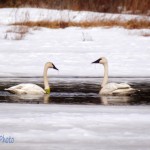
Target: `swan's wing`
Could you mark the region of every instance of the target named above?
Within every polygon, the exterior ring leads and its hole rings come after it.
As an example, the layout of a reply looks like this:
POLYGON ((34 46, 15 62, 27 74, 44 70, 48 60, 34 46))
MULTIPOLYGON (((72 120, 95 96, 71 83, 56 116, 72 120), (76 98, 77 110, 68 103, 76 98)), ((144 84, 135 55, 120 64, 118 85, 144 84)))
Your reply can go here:
POLYGON ((129 85, 125 83, 119 83, 121 84, 115 83, 109 83, 104 86, 104 87, 111 90, 122 89, 126 89, 130 88, 130 85, 129 85))
POLYGON ((22 84, 18 84, 20 85, 13 86, 9 88, 4 89, 6 90, 17 89, 22 89, 23 85, 22 87, 22 84))
POLYGON ((103 95, 113 94, 111 93, 115 90, 117 90, 117 85, 114 83, 110 83, 106 84, 100 91, 100 94, 103 95))
POLYGON ((131 88, 127 88, 123 89, 118 89, 112 92, 113 95, 130 95, 136 92, 138 90, 131 88))
POLYGON ((131 86, 125 83, 119 83, 121 84, 113 83, 109 83, 107 84, 101 89, 100 94, 107 95, 112 95, 113 93, 114 92, 118 90, 120 90, 129 89, 130 87, 131 86))
POLYGON ((35 84, 18 84, 20 85, 13 86, 7 89, 4 90, 6 90, 16 94, 41 94, 45 93, 45 90, 44 90, 40 87, 35 84))
POLYGON ((119 83, 121 84, 116 84, 118 90, 119 89, 127 89, 131 88, 130 85, 129 85, 126 83, 119 83))
POLYGON ((35 84, 25 84, 25 86, 23 86, 23 90, 24 90, 29 94, 45 94, 46 93, 44 89, 39 86, 35 84))
POLYGON ((9 88, 6 88, 5 90, 10 92, 14 94, 27 94, 26 91, 21 88, 23 88, 23 84, 18 84, 20 85, 13 86, 9 88))
POLYGON ((20 84, 21 89, 24 90, 33 90, 44 91, 43 88, 42 88, 39 86, 35 84, 32 84, 28 83, 26 84, 20 84))

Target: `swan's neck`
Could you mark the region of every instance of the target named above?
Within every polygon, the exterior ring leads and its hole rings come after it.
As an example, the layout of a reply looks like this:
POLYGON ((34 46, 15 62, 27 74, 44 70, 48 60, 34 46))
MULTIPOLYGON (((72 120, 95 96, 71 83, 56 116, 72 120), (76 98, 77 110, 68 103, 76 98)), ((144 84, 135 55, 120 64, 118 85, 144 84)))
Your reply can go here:
POLYGON ((107 84, 108 80, 108 63, 105 63, 104 66, 104 77, 102 82, 101 87, 103 87, 107 84))
POLYGON ((44 87, 45 91, 50 89, 50 87, 48 81, 47 73, 48 69, 47 65, 45 65, 44 70, 44 75, 43 73, 44 79, 44 87))

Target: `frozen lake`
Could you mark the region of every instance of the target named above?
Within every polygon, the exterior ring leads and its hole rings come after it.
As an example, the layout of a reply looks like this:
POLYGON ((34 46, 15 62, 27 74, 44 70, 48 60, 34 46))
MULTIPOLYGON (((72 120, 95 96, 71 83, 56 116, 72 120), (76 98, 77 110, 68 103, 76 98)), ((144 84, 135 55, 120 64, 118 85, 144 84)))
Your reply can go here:
POLYGON ((65 78, 51 78, 50 82, 51 88, 51 95, 41 97, 25 96, 27 95, 18 96, 4 91, 4 88, 21 83, 27 83, 25 82, 35 83, 43 87, 43 79, 40 77, 17 78, 11 77, 6 78, 1 77, 0 80, 0 126, 1 130, 0 135, 0 148, 6 150, 10 149, 15 150, 21 149, 24 150, 28 149, 37 150, 59 150, 57 149, 66 150, 97 150, 101 149, 114 150, 142 150, 140 149, 149 150, 150 144, 150 104, 150 78, 110 78, 110 82, 119 82, 123 81, 130 84, 133 87, 141 91, 131 96, 99 96, 98 94, 102 78, 79 78, 75 77, 65 78), (13 139, 13 143, 9 143, 2 142, 2 139, 6 139, 8 138, 13 139))
POLYGON ((25 150, 42 150, 40 149, 49 150, 84 150, 82 149, 91 150, 98 150, 102 149, 113 150, 142 150, 149 150, 150 144, 150 106, 114 106, 92 105, 63 105, 53 104, 49 105, 43 104, 4 104, 4 103, 0 105, 0 121, 1 135, 4 135, 6 139, 6 137, 10 137, 14 139, 14 143, 6 144, 8 143, 0 143, 0 148, 4 150, 16 150, 20 149, 25 150))

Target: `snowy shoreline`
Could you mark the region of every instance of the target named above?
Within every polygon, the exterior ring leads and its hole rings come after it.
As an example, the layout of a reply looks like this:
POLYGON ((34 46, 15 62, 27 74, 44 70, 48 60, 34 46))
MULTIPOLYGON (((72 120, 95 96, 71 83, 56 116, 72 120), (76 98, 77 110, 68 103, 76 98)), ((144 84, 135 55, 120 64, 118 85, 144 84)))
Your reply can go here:
MULTIPOLYGON (((0 68, 0 76, 7 76, 11 77, 12 76, 16 77, 21 76, 29 76, 33 77, 38 76, 42 76, 43 72, 43 67, 46 61, 52 61, 57 67, 60 71, 49 70, 48 75, 50 76, 61 77, 65 76, 67 77, 71 76, 82 77, 103 77, 103 65, 92 65, 91 62, 103 56, 108 57, 109 69, 109 77, 150 77, 150 37, 145 37, 140 34, 150 31, 149 29, 135 30, 129 30, 121 28, 116 27, 110 28, 88 28, 86 29, 82 28, 72 27, 64 29, 53 29, 41 28, 34 30, 32 27, 22 40, 10 40, 15 34, 8 32, 13 27, 6 24, 12 23, 14 19, 25 19, 18 16, 25 15, 26 10, 31 14, 30 17, 31 20, 37 19, 38 20, 43 19, 48 16, 52 20, 54 16, 57 20, 62 14, 55 10, 49 10, 49 14, 47 11, 48 10, 40 9, 25 8, 23 9, 16 10, 18 15, 15 18, 15 9, 0 9, 0 44, 0 61, 1 59, 0 68), (7 39, 5 39, 7 33, 7 39)), ((102 14, 98 13, 86 12, 76 13, 78 12, 71 12, 70 15, 73 14, 71 17, 77 21, 83 20, 88 18, 91 19, 93 15, 97 15, 101 17, 102 14)), ((120 15, 124 17, 124 16, 128 19, 133 17, 132 15, 120 15)), ((64 18, 68 18, 66 9, 63 15, 64 18)), ((110 17, 109 14, 105 14, 105 17, 110 17)))
POLYGON ((76 22, 85 21, 91 21, 107 19, 111 20, 118 19, 125 21, 133 19, 139 19, 137 20, 146 19, 150 19, 150 17, 149 16, 129 14, 116 14, 106 13, 102 13, 87 11, 81 11, 63 10, 48 9, 34 8, 0 8, 0 16, 1 16, 0 20, 0 24, 8 24, 18 22, 27 21, 38 21, 45 20, 54 21, 58 20, 67 21, 72 21, 76 22), (4 18, 6 19, 3 19, 4 18))

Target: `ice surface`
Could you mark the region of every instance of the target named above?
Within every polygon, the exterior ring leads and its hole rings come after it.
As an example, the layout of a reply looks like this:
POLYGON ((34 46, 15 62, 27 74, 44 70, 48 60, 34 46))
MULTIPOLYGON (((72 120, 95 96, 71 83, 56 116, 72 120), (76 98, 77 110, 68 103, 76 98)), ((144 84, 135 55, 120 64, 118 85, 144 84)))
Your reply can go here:
POLYGON ((31 149, 42 150, 40 149, 56 150, 60 149, 65 150, 79 150, 83 149, 92 150, 92 149, 97 150, 101 149, 114 150, 142 150, 140 149, 148 150, 150 146, 150 127, 150 110, 149 106, 107 106, 85 105, 45 105, 25 104, 27 105, 19 104, 0 104, 0 127, 1 129, 0 134, 8 136, 14 137, 15 141, 14 144, 8 144, 0 143, 0 147, 5 150, 10 149, 31 149))

